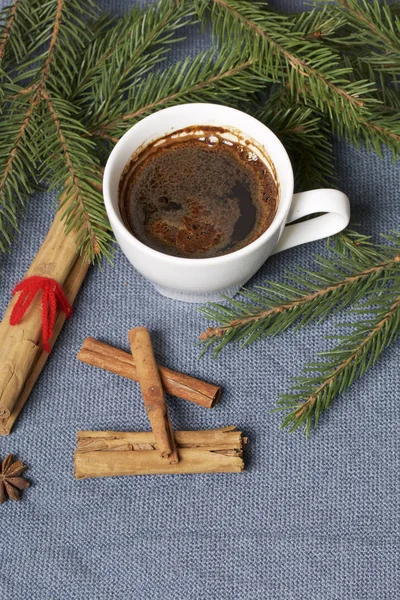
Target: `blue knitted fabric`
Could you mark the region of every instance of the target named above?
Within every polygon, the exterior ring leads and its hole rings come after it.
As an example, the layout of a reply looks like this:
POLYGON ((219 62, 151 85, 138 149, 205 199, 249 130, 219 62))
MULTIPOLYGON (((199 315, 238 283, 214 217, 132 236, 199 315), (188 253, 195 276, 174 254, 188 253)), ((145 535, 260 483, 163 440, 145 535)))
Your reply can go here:
MULTIPOLYGON (((288 389, 291 378, 330 344, 323 336, 337 332, 334 325, 345 317, 340 314, 295 333, 291 330, 275 338, 264 340, 241 351, 230 345, 216 361, 207 355, 199 362, 196 337, 209 323, 190 305, 162 298, 130 265, 117 250, 114 267, 104 262, 103 269, 91 269, 76 301, 74 316, 68 321, 10 437, 0 438, 0 457, 12 451, 29 465, 27 475, 32 483, 19 503, 8 502, 0 507, 0 600, 340 600, 386 600, 400 598, 400 479, 399 342, 386 351, 377 366, 332 405, 307 443, 301 433, 290 435, 279 430, 280 416, 270 413, 280 393, 288 389), (127 330, 140 324, 150 327, 158 360, 168 366, 223 385, 224 391, 220 404, 211 411, 176 398, 168 398, 174 428, 203 429, 235 424, 250 437, 245 457, 247 470, 241 474, 129 477, 76 481, 72 472, 77 429, 149 430, 138 384, 80 363, 75 357, 85 337, 89 335, 128 350, 127 330)), ((383 158, 337 142, 335 152, 340 188, 350 196, 354 221, 362 224, 363 231, 376 235, 398 227, 399 171, 386 151, 383 158)), ((12 287, 22 278, 52 222, 54 197, 44 194, 32 198, 21 236, 8 257, 2 257, 0 307, 2 314, 9 301, 12 287)), ((252 285, 267 278, 280 279, 284 270, 299 265, 311 267, 314 252, 324 252, 324 242, 318 242, 273 256, 252 281, 252 285)), ((187 40, 173 50, 174 58, 193 54, 210 43, 210 38, 190 29, 187 40)), ((117 13, 130 6, 129 0, 102 0, 102 5, 117 13)), ((286 11, 299 8, 302 3, 291 0, 272 3, 286 11)))

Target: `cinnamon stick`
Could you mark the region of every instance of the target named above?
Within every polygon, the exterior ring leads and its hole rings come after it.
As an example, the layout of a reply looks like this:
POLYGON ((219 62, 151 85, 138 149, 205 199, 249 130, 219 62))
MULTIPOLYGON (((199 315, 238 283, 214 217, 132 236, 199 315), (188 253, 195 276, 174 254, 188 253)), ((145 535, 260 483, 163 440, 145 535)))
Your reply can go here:
POLYGON ((96 477, 134 475, 239 472, 244 471, 243 447, 248 440, 233 426, 214 430, 194 431, 174 431, 180 459, 178 463, 172 464, 161 458, 157 450, 153 432, 79 431, 77 435, 77 447, 74 455, 75 475, 77 479, 96 477))
MULTIPOLYGON (((42 354, 42 317, 41 296, 34 299, 19 324, 11 326, 9 322, 11 313, 18 298, 17 293, 11 300, 7 308, 0 326, 0 419, 5 420, 9 419, 31 375, 35 371, 34 381, 40 373, 39 362, 43 365, 45 360, 38 361, 42 354)), ((39 250, 26 273, 25 278, 37 275, 55 279, 63 288, 71 273, 77 260, 77 236, 75 231, 65 234, 65 223, 63 219, 67 206, 62 204, 55 216, 52 224, 39 250)), ((57 338, 54 333, 52 343, 57 338)), ((88 266, 83 267, 86 273, 88 266)))
POLYGON ((149 332, 145 327, 137 327, 129 331, 128 334, 131 350, 136 366, 136 370, 141 389, 146 411, 149 418, 152 429, 158 450, 162 458, 168 458, 171 463, 176 463, 179 459, 176 449, 172 427, 169 417, 167 405, 165 401, 161 380, 155 359, 149 332))
MULTIPOLYGON (((49 356, 42 348, 37 355, 31 372, 27 378, 20 394, 8 418, 4 418, 0 419, 0 435, 8 435, 19 415, 26 401, 49 356)), ((69 275, 64 284, 64 291, 71 305, 72 305, 76 297, 85 277, 89 267, 89 263, 78 256, 75 256, 75 263, 69 275)), ((53 331, 53 335, 49 343, 52 349, 64 324, 66 317, 64 313, 60 312, 57 317, 53 331)), ((0 327, 0 345, 1 343, 1 325, 0 327)))
MULTIPOLYGON (((85 339, 80 351, 77 356, 79 360, 85 363, 108 371, 125 377, 134 381, 138 381, 135 362, 131 354, 90 337, 85 339)), ((207 408, 212 408, 218 400, 220 396, 221 390, 219 386, 203 381, 182 373, 176 372, 165 367, 158 365, 160 375, 164 390, 170 394, 195 403, 207 408)))

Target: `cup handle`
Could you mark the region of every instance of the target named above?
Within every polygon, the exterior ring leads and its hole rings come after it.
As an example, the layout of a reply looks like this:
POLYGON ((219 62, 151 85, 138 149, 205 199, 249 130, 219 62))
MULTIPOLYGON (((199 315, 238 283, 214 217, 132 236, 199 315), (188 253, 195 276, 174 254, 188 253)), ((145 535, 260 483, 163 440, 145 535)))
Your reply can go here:
POLYGON ((295 246, 328 237, 337 233, 344 229, 348 225, 350 218, 350 206, 348 197, 342 192, 332 189, 317 189, 313 190, 294 194, 291 206, 286 223, 290 223, 311 214, 324 212, 325 214, 303 222, 285 226, 281 236, 272 254, 291 248, 295 246))

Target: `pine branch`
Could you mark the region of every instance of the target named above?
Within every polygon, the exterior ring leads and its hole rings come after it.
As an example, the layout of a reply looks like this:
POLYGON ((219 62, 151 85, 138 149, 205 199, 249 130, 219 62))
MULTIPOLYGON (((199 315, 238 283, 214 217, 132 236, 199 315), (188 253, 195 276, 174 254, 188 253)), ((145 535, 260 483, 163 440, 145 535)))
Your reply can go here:
MULTIPOLYGON (((36 69, 37 81, 27 89, 25 94, 18 94, 12 101, 8 100, 3 108, 4 112, 0 127, 4 136, 0 154, 0 248, 3 252, 8 249, 12 241, 13 236, 18 230, 18 218, 23 212, 25 205, 25 199, 30 196, 36 181, 36 149, 33 142, 35 135, 34 121, 42 99, 42 95, 49 73, 61 20, 63 0, 58 0, 48 50, 46 57, 36 69)), ((14 83, 13 90, 17 87, 14 83)))
POLYGON ((19 0, 13 0, 13 4, 4 11, 0 18, 2 23, 1 31, 0 54, 0 63, 4 58, 7 44, 10 38, 11 30, 15 21, 16 13, 18 8, 19 0))
POLYGON ((353 76, 354 80, 366 78, 373 82, 376 88, 374 94, 379 103, 374 111, 381 112, 389 111, 394 112, 399 110, 400 104, 400 94, 398 89, 392 83, 385 73, 381 71, 374 70, 371 65, 363 61, 359 55, 346 55, 344 58, 345 63, 353 68, 353 76))
MULTIPOLYGON (((312 427, 317 426, 322 412, 329 408, 335 397, 345 392, 351 384, 375 364, 383 352, 400 335, 400 295, 393 290, 373 299, 369 305, 365 303, 358 309, 358 313, 367 311, 371 318, 365 318, 353 324, 351 333, 346 335, 333 336, 340 340, 340 345, 332 350, 324 352, 320 354, 321 361, 307 365, 305 376, 297 378, 291 393, 282 395, 275 410, 289 411, 282 424, 283 428, 287 428, 292 432, 302 426, 308 438, 312 427)), ((396 290, 400 290, 400 282, 397 278, 396 290)))
POLYGON ((55 15, 53 28, 51 37, 48 49, 47 54, 41 74, 39 86, 41 90, 45 87, 49 74, 50 70, 50 66, 52 62, 54 55, 56 47, 56 43, 60 32, 60 27, 64 8, 65 0, 57 0, 57 7, 55 15))
POLYGON ((353 82, 368 80, 376 87, 370 94, 379 102, 372 106, 368 115, 360 119, 360 126, 352 131, 346 128, 341 121, 332 122, 333 130, 343 137, 347 137, 353 144, 365 143, 368 148, 372 148, 381 156, 383 144, 387 145, 395 159, 400 153, 400 131, 398 115, 398 101, 391 103, 399 85, 400 61, 400 44, 399 40, 400 20, 393 7, 385 1, 347 0, 338 0, 338 3, 327 8, 343 18, 344 26, 326 39, 328 46, 341 54, 345 66, 352 69, 350 76, 353 82))
POLYGON ((175 34, 180 28, 188 23, 188 17, 193 13, 193 9, 181 0, 161 0, 158 4, 143 11, 136 9, 121 19, 102 38, 98 37, 88 46, 83 57, 83 64, 74 83, 74 92, 71 99, 86 112, 90 119, 86 123, 89 128, 107 121, 115 112, 115 107, 124 102, 124 94, 147 72, 163 59, 172 42, 179 41, 175 34))
POLYGON ((374 105, 375 101, 367 96, 363 98, 372 88, 369 82, 358 82, 357 87, 345 77, 351 70, 341 67, 339 55, 314 39, 305 39, 301 31, 295 31, 292 24, 288 24, 285 16, 265 10, 265 4, 260 2, 249 3, 242 0, 212 0, 211 20, 215 31, 220 41, 230 38, 239 47, 244 45, 250 58, 258 65, 260 72, 268 74, 276 81, 288 81, 292 89, 306 101, 310 94, 317 107, 348 123, 359 124, 359 114, 363 114, 366 108, 374 105))
POLYGON ((66 231, 75 233, 80 252, 91 262, 102 255, 110 256, 109 246, 111 239, 110 228, 105 212, 101 191, 101 168, 94 151, 95 143, 87 137, 87 132, 75 116, 77 112, 76 108, 65 100, 50 97, 45 91, 43 97, 47 109, 42 117, 42 125, 43 133, 42 144, 38 146, 43 165, 40 176, 48 182, 49 189, 56 188, 63 194, 64 204, 68 207, 64 213, 66 231), (49 154, 53 159, 48 160, 49 154))
POLYGON ((11 84, 16 65, 26 57, 28 52, 27 47, 27 41, 31 27, 30 16, 30 12, 31 6, 29 0, 14 0, 10 6, 0 9, 0 112, 3 113, 5 109, 4 102, 12 86, 11 84))
POLYGON ((10 77, 12 68, 26 57, 28 52, 27 43, 29 37, 29 33, 32 29, 31 14, 37 0, 13 0, 9 6, 0 9, 0 69, 10 77))
POLYGON ((320 321, 327 317, 329 313, 355 303, 368 295, 380 293, 393 277, 400 275, 400 238, 393 239, 397 245, 380 247, 372 245, 366 237, 350 231, 342 238, 334 238, 336 246, 330 246, 333 255, 331 259, 316 257, 320 270, 312 272, 299 268, 294 272, 286 273, 286 283, 270 282, 268 286, 257 286, 257 291, 241 290, 237 300, 229 300, 228 306, 213 303, 199 309, 205 316, 218 322, 219 326, 209 328, 200 335, 200 339, 203 343, 203 353, 212 346, 215 357, 230 342, 241 342, 241 348, 269 335, 275 335, 284 331, 295 324, 296 328, 303 327, 314 321, 320 321))
POLYGON ((294 168, 295 184, 296 191, 331 186, 334 178, 332 145, 326 123, 319 113, 314 112, 308 107, 297 104, 293 105, 286 99, 285 92, 281 89, 268 97, 264 107, 255 111, 254 116, 269 127, 280 139, 287 150, 294 168))
POLYGON ((334 237, 330 247, 335 257, 330 260, 318 258, 323 270, 309 274, 304 268, 286 275, 287 283, 270 283, 269 287, 261 286, 254 292, 242 290, 240 300, 230 300, 229 307, 212 304, 200 310, 207 316, 220 322, 222 326, 208 329, 200 337, 204 344, 203 352, 213 346, 215 356, 228 342, 241 341, 244 346, 268 335, 274 335, 283 331, 292 325, 302 327, 313 321, 324 319, 329 313, 350 305, 357 306, 350 311, 362 317, 357 322, 344 324, 353 329, 349 334, 332 336, 340 342, 339 346, 320 355, 320 361, 306 365, 306 375, 297 378, 290 393, 282 395, 275 410, 288 412, 281 426, 293 431, 302 426, 308 438, 312 426, 317 426, 321 413, 358 378, 374 365, 382 353, 400 334, 400 234, 385 236, 390 245, 376 246, 365 236, 352 231, 346 231, 334 237))
POLYGON ((314 8, 308 12, 304 12, 293 15, 291 19, 292 25, 291 30, 300 34, 306 39, 329 40, 336 38, 339 30, 343 27, 346 22, 346 17, 340 11, 332 9, 332 6, 324 6, 320 9, 314 8))
MULTIPOLYGON (((374 83, 367 80, 353 80, 351 66, 344 66, 341 55, 317 36, 304 35, 304 24, 300 18, 289 20, 284 16, 266 10, 264 3, 256 2, 249 3, 244 0, 211 0, 212 4, 210 14, 214 31, 222 46, 229 38, 239 52, 244 47, 246 53, 260 73, 283 83, 289 87, 294 101, 299 100, 312 108, 323 112, 328 117, 335 132, 356 144, 362 141, 381 153, 381 144, 387 144, 395 157, 399 153, 400 143, 399 125, 395 118, 387 114, 382 114, 377 107, 374 83)), ((209 2, 201 2, 198 15, 204 19, 209 2)))
MULTIPOLYGON (((41 44, 45 38, 48 44, 33 63, 29 59, 29 73, 31 80, 25 88, 12 87, 16 96, 6 102, 7 118, 1 124, 8 143, 0 154, 0 229, 1 233, 0 248, 4 251, 11 242, 11 229, 18 230, 18 213, 24 205, 24 198, 31 193, 36 177, 37 164, 41 158, 42 163, 39 167, 41 179, 45 178, 52 188, 62 189, 68 209, 65 214, 67 232, 75 230, 80 250, 91 260, 102 254, 109 255, 110 235, 102 197, 98 190, 101 186, 100 167, 96 154, 95 143, 89 139, 89 134, 77 119, 78 109, 56 94, 69 85, 68 80, 86 36, 84 23, 79 19, 82 9, 78 0, 58 0, 44 5, 42 13, 38 7, 34 15, 43 24, 46 36, 37 31, 41 44), (38 130, 42 137, 38 138, 38 130)), ((37 41, 32 41, 33 47, 37 48, 37 41)))
POLYGON ((121 103, 121 110, 116 109, 114 116, 108 121, 102 123, 91 130, 92 135, 115 141, 129 128, 140 119, 156 110, 176 104, 187 102, 211 102, 224 103, 236 106, 242 101, 251 101, 254 93, 264 88, 265 79, 258 76, 252 69, 252 60, 245 60, 226 49, 218 53, 214 50, 202 52, 194 58, 181 61, 161 72, 155 72, 148 75, 129 91, 125 103, 121 103))
POLYGON ((2 141, 0 148, 0 249, 3 253, 8 250, 12 242, 15 233, 19 231, 18 221, 20 216, 24 213, 26 199, 31 195, 36 181, 35 164, 35 150, 33 142, 35 131, 32 122, 32 118, 37 107, 37 103, 33 101, 33 95, 14 104, 13 108, 0 121, 0 137, 2 141))
POLYGON ((384 71, 386 75, 391 74, 394 78, 400 75, 400 18, 391 9, 390 5, 384 0, 338 0, 347 23, 351 26, 351 30, 347 36, 340 39, 339 43, 351 48, 358 47, 362 50, 362 59, 376 69, 384 71))

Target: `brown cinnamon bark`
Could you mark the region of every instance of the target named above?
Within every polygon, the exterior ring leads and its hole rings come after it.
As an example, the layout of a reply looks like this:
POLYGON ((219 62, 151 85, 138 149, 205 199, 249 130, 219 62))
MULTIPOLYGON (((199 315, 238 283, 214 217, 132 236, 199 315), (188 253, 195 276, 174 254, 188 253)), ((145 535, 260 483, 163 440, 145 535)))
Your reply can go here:
POLYGON ((161 458, 157 450, 153 432, 79 431, 77 435, 77 448, 74 455, 75 475, 78 479, 93 477, 154 474, 216 473, 221 472, 240 472, 244 470, 243 447, 247 440, 234 426, 215 430, 193 431, 175 431, 175 438, 180 458, 179 463, 172 464, 161 458))
MULTIPOLYGON (((27 399, 49 356, 50 355, 41 348, 36 354, 32 370, 25 381, 21 392, 17 398, 9 417, 0 419, 0 435, 8 435, 12 428, 27 399)), ((76 297, 85 277, 89 267, 89 262, 83 261, 81 257, 75 255, 75 263, 68 277, 64 283, 63 289, 71 305, 72 305, 76 297)), ((66 319, 65 313, 60 312, 57 317, 53 331, 53 335, 49 343, 51 349, 54 345, 66 319)), ((1 327, 0 325, 0 345, 1 343, 1 327)))
POLYGON ((162 458, 168 458, 171 463, 177 463, 179 459, 176 449, 172 427, 168 413, 168 409, 164 396, 162 384, 157 364, 156 363, 149 333, 145 327, 137 327, 129 331, 128 334, 131 350, 136 366, 136 370, 142 393, 143 400, 152 429, 158 450, 162 458))
MULTIPOLYGON (((8 418, 16 403, 36 362, 41 351, 41 310, 41 298, 37 297, 33 301, 19 324, 11 327, 9 320, 13 308, 18 298, 18 294, 12 298, 5 313, 1 328, 2 344, 0 350, 0 418, 8 418)), ((47 235, 24 278, 36 275, 51 277, 63 286, 77 258, 77 247, 74 234, 66 236, 64 232, 64 223, 61 218, 65 208, 58 211, 47 235)))
MULTIPOLYGON (((138 382, 135 363, 131 354, 92 338, 86 338, 80 351, 77 356, 79 360, 83 362, 125 377, 138 382)), ((207 408, 212 408, 219 399, 221 391, 220 387, 184 374, 173 371, 165 367, 158 365, 161 378, 164 390, 170 394, 198 404, 207 408)))
MULTIPOLYGON (((18 298, 18 294, 11 299, 0 325, 0 436, 9 434, 15 421, 26 401, 48 357, 42 347, 42 318, 41 296, 34 299, 19 324, 11 326, 9 322, 10 316, 18 298)), ((62 286, 71 305, 75 298, 89 268, 89 263, 78 254, 78 239, 77 232, 73 230, 66 234, 64 216, 68 206, 62 199, 51 226, 39 250, 26 273, 25 278, 35 275, 48 277, 56 280, 62 286)), ((58 313, 53 331, 53 335, 48 345, 52 348, 61 330, 66 318, 63 313, 58 313)), ((94 187, 98 187, 97 182, 93 182, 94 187)))

